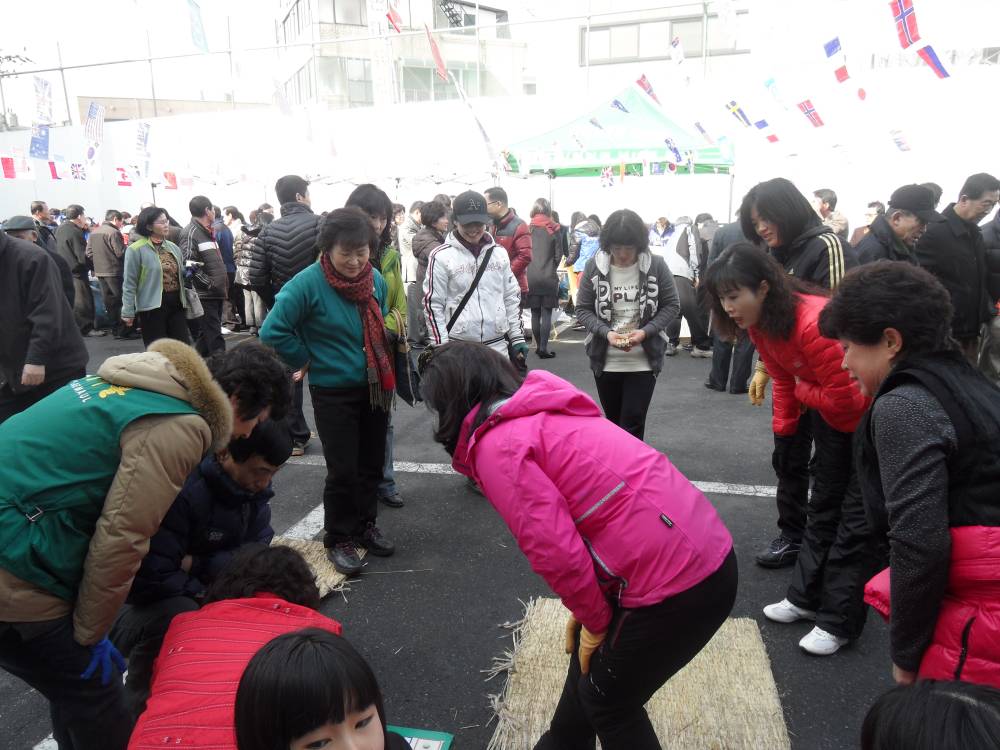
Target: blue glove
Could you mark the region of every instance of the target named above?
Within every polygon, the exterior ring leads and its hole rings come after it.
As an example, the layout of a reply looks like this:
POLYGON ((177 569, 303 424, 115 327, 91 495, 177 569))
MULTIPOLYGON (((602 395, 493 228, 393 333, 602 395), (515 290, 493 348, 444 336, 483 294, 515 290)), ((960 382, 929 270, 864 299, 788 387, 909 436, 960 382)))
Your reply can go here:
POLYGON ((126 668, 126 663, 120 652, 116 649, 109 639, 106 637, 91 647, 91 660, 85 671, 81 674, 81 679, 88 680, 94 675, 99 665, 101 669, 101 682, 102 686, 108 685, 111 678, 112 662, 117 666, 120 672, 124 672, 126 668))
POLYGON ((515 353, 526 358, 528 354, 529 350, 527 343, 521 342, 513 345, 512 344, 512 348, 515 353))

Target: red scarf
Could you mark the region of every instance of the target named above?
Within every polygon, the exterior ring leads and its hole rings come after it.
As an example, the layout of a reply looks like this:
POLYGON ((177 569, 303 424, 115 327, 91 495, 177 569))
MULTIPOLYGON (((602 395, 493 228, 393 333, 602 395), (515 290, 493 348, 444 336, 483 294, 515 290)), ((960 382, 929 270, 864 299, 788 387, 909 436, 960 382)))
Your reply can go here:
POLYGON ((396 385, 390 348, 379 303, 374 295, 374 276, 372 264, 368 263, 360 274, 351 280, 335 270, 328 253, 322 253, 321 264, 326 280, 336 292, 357 305, 362 324, 364 345, 367 367, 367 376, 370 392, 370 401, 372 405, 388 411, 392 404, 396 385))
POLYGON ((542 214, 537 214, 531 218, 530 227, 540 227, 546 229, 549 235, 554 235, 560 226, 549 217, 542 214))

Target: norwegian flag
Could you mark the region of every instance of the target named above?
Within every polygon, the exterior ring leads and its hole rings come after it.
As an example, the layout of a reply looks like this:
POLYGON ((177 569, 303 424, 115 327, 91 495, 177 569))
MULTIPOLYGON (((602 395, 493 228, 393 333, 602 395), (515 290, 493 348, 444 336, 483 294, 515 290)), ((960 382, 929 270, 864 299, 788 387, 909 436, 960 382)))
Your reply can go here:
POLYGON ((85 134, 88 140, 99 143, 103 141, 103 131, 105 112, 105 107, 95 102, 91 102, 88 109, 88 112, 84 127, 85 134))
POLYGON ((939 79, 950 77, 950 75, 944 67, 931 45, 926 45, 917 52, 918 56, 933 70, 939 79))
POLYGON ((893 0, 888 4, 893 14, 901 47, 905 50, 920 39, 915 11, 912 0, 893 0))
POLYGON ((776 143, 779 139, 773 132, 769 124, 764 118, 755 122, 754 125, 766 138, 769 143, 776 143))
POLYGON ((799 103, 798 106, 800 110, 815 127, 822 127, 824 123, 809 99, 799 103))
POLYGON ((425 23, 425 29, 430 46, 437 74, 442 80, 448 81, 448 74, 446 66, 439 48, 429 29, 425 23))
POLYGON ((393 2, 389 2, 386 17, 393 28, 397 33, 401 33, 403 20, 393 2))
POLYGON ((78 180, 85 181, 87 178, 87 171, 85 165, 78 163, 72 163, 70 169, 71 175, 74 180, 78 180))

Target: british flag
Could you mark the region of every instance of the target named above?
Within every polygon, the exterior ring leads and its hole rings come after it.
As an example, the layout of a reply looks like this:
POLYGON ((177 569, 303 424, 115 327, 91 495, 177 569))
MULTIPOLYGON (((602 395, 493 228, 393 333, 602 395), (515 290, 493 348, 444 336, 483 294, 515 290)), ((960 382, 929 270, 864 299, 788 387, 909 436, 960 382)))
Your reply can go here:
POLYGON ((72 163, 70 169, 72 178, 76 180, 87 180, 87 174, 86 167, 80 163, 72 163))
POLYGON ((815 127, 820 127, 824 125, 823 121, 809 99, 799 103, 798 106, 800 110, 815 127))
POLYGON ((894 17, 901 46, 906 49, 920 39, 915 12, 912 0, 892 0, 889 5, 894 17))

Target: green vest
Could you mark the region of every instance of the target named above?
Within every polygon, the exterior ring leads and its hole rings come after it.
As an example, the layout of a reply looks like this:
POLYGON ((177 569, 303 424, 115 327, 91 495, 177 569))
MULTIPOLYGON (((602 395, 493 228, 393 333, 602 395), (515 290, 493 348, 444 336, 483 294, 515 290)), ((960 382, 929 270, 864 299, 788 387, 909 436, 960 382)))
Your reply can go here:
POLYGON ((71 382, 27 410, 8 419, 0 428, 0 553, 0 567, 64 600, 74 601, 90 543, 120 461, 120 437, 123 430, 135 419, 150 415, 197 414, 197 410, 183 400, 151 391, 113 385, 95 375, 71 382))

